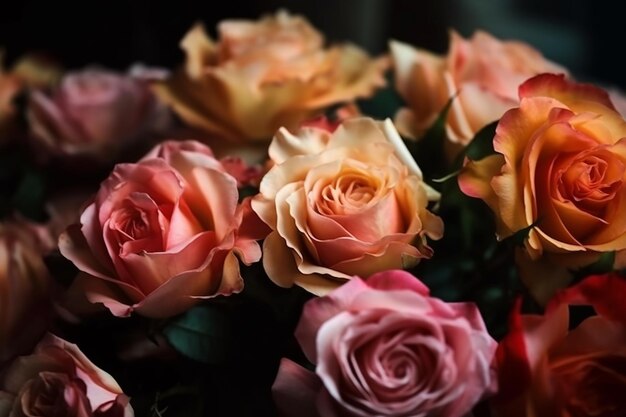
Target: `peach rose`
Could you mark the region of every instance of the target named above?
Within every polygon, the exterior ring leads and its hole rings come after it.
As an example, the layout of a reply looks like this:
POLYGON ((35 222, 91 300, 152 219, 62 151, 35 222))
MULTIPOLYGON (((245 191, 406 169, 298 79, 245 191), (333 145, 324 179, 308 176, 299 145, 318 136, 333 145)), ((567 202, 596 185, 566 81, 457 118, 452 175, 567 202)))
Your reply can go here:
POLYGON ((103 182, 93 201, 81 214, 81 224, 70 227, 60 238, 59 245, 62 254, 73 262, 83 273, 75 285, 82 285, 89 301, 103 304, 118 316, 129 316, 133 310, 147 317, 169 317, 183 312, 201 299, 238 292, 244 287, 240 274, 238 257, 246 264, 258 261, 261 255, 260 248, 255 239, 263 238, 253 229, 254 221, 247 221, 251 212, 248 200, 239 205, 237 182, 212 155, 210 149, 196 142, 165 142, 157 147, 136 164, 118 164, 108 179, 103 182))
POLYGON ((513 313, 509 333, 501 343, 497 352, 501 391, 492 403, 499 417, 547 417, 562 416, 566 417, 591 416, 605 417, 626 415, 626 400, 623 395, 626 388, 626 312, 623 301, 626 294, 626 283, 621 276, 591 276, 575 286, 561 293, 549 305, 544 316, 520 314, 517 308, 513 313), (592 305, 598 314, 588 318, 573 328, 569 309, 570 305, 592 305))
POLYGON ((408 272, 401 271, 386 271, 375 275, 364 281, 357 277, 323 298, 315 298, 306 303, 295 334, 307 358, 316 365, 314 373, 286 359, 282 361, 272 390, 277 407, 283 416, 420 416, 465 417, 484 395, 495 391, 497 381, 491 367, 497 344, 489 335, 477 308, 473 303, 447 303, 429 296, 428 288, 408 272))
POLYGON ((194 26, 180 43, 187 56, 186 66, 165 82, 156 84, 156 91, 186 123, 216 136, 237 141, 268 141, 280 126, 295 128, 302 121, 330 105, 371 95, 375 89, 385 85, 383 74, 388 65, 386 59, 371 60, 361 49, 351 45, 323 48, 324 37, 303 18, 280 11, 274 15, 264 17, 260 21, 226 20, 217 25, 219 40, 215 42, 207 36, 201 24, 194 26))
POLYGON ((4 373, 0 386, 0 417, 23 417, 40 416, 53 417, 133 417, 134 413, 128 399, 114 379, 107 373, 95 366, 76 346, 48 333, 31 355, 17 358, 4 373))
POLYGON ((166 108, 156 100, 149 88, 148 82, 141 79, 103 69, 89 68, 81 71, 69 73, 63 77, 60 85, 49 94, 42 90, 33 91, 29 99, 28 116, 32 135, 37 144, 41 144, 48 153, 61 156, 74 155, 88 156, 97 160, 109 161, 122 149, 130 146, 132 142, 149 133, 163 132, 168 126, 171 119, 166 108))
POLYGON ((47 325, 50 307, 49 298, 51 279, 43 260, 41 243, 35 231, 23 224, 15 223, 0 223, 0 365, 8 359, 31 348, 44 332, 47 325))
POLYGON ((380 123, 368 118, 357 118, 345 121, 333 133, 313 127, 302 128, 295 136, 283 127, 278 131, 269 149, 270 156, 275 165, 262 180, 259 193, 252 201, 252 208, 272 230, 264 243, 263 265, 268 276, 278 285, 286 287, 296 284, 315 294, 323 294, 356 275, 364 276, 387 269, 412 267, 422 258, 428 258, 433 254, 425 238, 439 239, 443 233, 442 220, 427 210, 428 202, 438 198, 438 194, 423 182, 421 172, 404 145, 391 122, 380 123))
POLYGON ((546 72, 565 72, 562 68, 548 61, 537 51, 524 43, 512 41, 501 41, 482 31, 478 31, 468 41, 452 30, 450 37, 450 46, 447 56, 443 57, 393 40, 390 45, 395 69, 396 88, 408 105, 397 113, 396 123, 400 132, 405 135, 417 138, 425 132, 435 120, 449 99, 455 95, 447 120, 446 131, 452 147, 457 151, 466 145, 482 127, 498 119, 509 109, 518 106, 517 88, 521 83, 532 76, 546 72))
POLYGON ((519 256, 522 276, 537 298, 545 303, 556 288, 566 285, 570 277, 566 270, 591 263, 602 253, 626 248, 626 218, 623 214, 626 207, 626 122, 614 109, 606 93, 592 86, 567 81, 563 76, 544 74, 531 79, 520 86, 520 107, 507 112, 499 122, 493 142, 496 154, 477 161, 469 161, 458 180, 464 194, 483 199, 496 214, 498 237, 504 238, 519 230, 535 225, 525 242, 525 251, 519 256))

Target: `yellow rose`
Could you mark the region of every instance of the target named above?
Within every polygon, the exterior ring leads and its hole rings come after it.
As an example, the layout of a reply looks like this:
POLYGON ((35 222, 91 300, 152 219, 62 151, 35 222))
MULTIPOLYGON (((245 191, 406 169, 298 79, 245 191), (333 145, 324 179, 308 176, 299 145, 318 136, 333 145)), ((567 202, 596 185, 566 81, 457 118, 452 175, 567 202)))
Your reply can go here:
POLYGON ((337 46, 324 49, 322 35, 303 18, 282 11, 257 21, 227 20, 218 25, 219 40, 215 42, 209 38, 201 25, 194 26, 180 43, 187 56, 185 67, 166 80, 156 84, 156 91, 186 123, 216 136, 237 141, 267 141, 280 126, 295 128, 299 123, 333 104, 371 95, 375 89, 385 84, 383 73, 387 66, 387 59, 371 60, 363 50, 351 45, 337 46))
POLYGON ((508 111, 499 122, 493 142, 497 154, 467 164, 459 179, 460 188, 468 195, 483 199, 496 214, 499 237, 504 238, 517 231, 535 224, 525 242, 525 251, 518 256, 523 278, 539 300, 546 301, 556 288, 566 284, 571 277, 567 270, 592 263, 601 253, 626 249, 626 122, 615 110, 606 92, 593 86, 571 82, 559 75, 543 74, 528 80, 520 86, 520 107, 508 111))
POLYGON ((437 199, 439 195, 423 182, 421 172, 408 152, 391 122, 380 123, 368 118, 356 118, 345 121, 333 132, 313 127, 304 127, 295 135, 283 128, 279 130, 270 146, 270 156, 275 165, 262 180, 259 193, 252 201, 252 208, 272 230, 264 242, 263 263, 268 276, 278 285, 286 287, 296 284, 315 294, 324 294, 356 275, 367 276, 383 270, 405 268, 415 265, 420 259, 431 257, 432 253, 426 238, 439 239, 443 232, 443 221, 426 209, 429 201, 437 199))

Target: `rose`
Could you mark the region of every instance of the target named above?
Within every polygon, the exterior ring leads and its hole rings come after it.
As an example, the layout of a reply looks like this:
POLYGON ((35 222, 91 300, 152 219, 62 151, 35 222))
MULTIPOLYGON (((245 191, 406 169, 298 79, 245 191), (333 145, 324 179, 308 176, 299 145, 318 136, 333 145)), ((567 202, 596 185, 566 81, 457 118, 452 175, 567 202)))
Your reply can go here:
POLYGON ((14 133, 16 129, 15 122, 17 111, 13 102, 15 98, 18 94, 22 87, 21 83, 18 77, 10 74, 5 74, 0 67, 0 145, 3 145, 11 140, 11 137, 14 133))
POLYGON ((622 117, 626 117, 626 95, 619 90, 614 89, 608 91, 611 100, 617 110, 622 116, 622 117))
POLYGON ((355 275, 367 275, 387 269, 409 267, 432 255, 432 249, 427 245, 426 238, 436 239, 442 236, 443 226, 442 220, 427 210, 428 202, 437 198, 438 194, 424 183, 419 168, 406 149, 391 122, 379 123, 367 118, 345 120, 333 133, 315 128, 302 128, 296 136, 283 128, 279 130, 269 148, 270 157, 276 165, 264 176, 260 186, 260 192, 252 201, 252 208, 272 230, 264 243, 263 265, 269 277, 280 286, 298 285, 315 294, 323 294, 355 275))
POLYGON ((35 55, 28 55, 23 57, 19 60, 9 69, 5 69, 3 63, 3 51, 0 49, 0 145, 16 138, 19 132, 17 120, 18 110, 15 105, 14 101, 20 93, 27 88, 42 88, 54 84, 60 76, 60 71, 57 67, 35 55))
POLYGON ((211 150, 196 142, 165 142, 157 147, 136 164, 118 164, 108 179, 103 182, 93 201, 81 214, 81 224, 70 227, 60 238, 59 245, 62 254, 73 262, 84 273, 75 284, 82 286, 90 302, 103 304, 118 316, 128 316, 133 310, 147 317, 168 317, 181 313, 201 299, 238 292, 243 288, 243 282, 239 270, 238 256, 247 264, 257 261, 261 255, 256 233, 248 201, 238 204, 237 182, 212 155, 211 150))
POLYGON ((302 121, 321 111, 329 105, 371 95, 376 87, 385 85, 383 73, 387 66, 387 59, 371 60, 360 48, 349 45, 323 49, 323 37, 304 18, 281 11, 272 16, 266 16, 259 21, 227 20, 218 24, 219 41, 209 39, 201 25, 194 26, 180 43, 187 56, 186 66, 165 82, 156 83, 156 91, 185 122, 215 136, 238 141, 253 140, 267 141, 281 125, 294 128, 302 121))
POLYGON ((593 262, 602 253, 626 248, 626 224, 623 214, 626 202, 626 185, 624 181, 626 170, 626 123, 614 109, 605 92, 592 86, 570 82, 562 76, 545 74, 530 79, 520 86, 520 107, 507 112, 499 122, 493 143, 496 154, 478 161, 469 161, 459 179, 459 185, 465 194, 483 199, 496 214, 499 238, 504 238, 517 231, 534 226, 525 241, 525 252, 519 254, 519 263, 523 277, 533 293, 540 301, 545 302, 556 289, 566 284, 572 276, 566 271, 593 262))
POLYGON ((41 243, 35 231, 27 225, 18 223, 1 223, 0 228, 0 365, 13 356, 30 349, 44 332, 47 325, 50 305, 49 301, 51 280, 43 260, 41 243), (30 320, 36 316, 38 320, 30 320))
POLYGON ((408 272, 401 271, 386 271, 372 276, 366 282, 357 277, 322 298, 314 298, 306 303, 295 334, 307 358, 316 365, 315 374, 284 358, 272 389, 278 409, 285 415, 297 415, 342 416, 425 416, 460 417, 466 415, 484 395, 494 390, 496 381, 490 367, 497 344, 488 334, 477 307, 472 303, 447 303, 429 296, 428 288, 408 272))
POLYGON ((626 283, 621 276, 614 275, 599 275, 586 278, 581 283, 562 292, 550 302, 544 316, 521 314, 517 305, 512 315, 508 334, 499 345, 497 355, 501 391, 494 400, 493 405, 499 416, 518 417, 533 415, 538 417, 567 416, 617 416, 626 415, 626 403, 622 395, 626 387, 626 312, 623 301, 626 290, 626 283), (575 327, 568 308, 573 305, 592 305, 598 314, 587 318, 575 327))
POLYGON ((147 81, 103 69, 89 68, 81 71, 69 73, 63 78, 60 85, 50 95, 42 90, 33 91, 29 99, 28 116, 33 138, 53 155, 82 155, 108 162, 122 149, 145 134, 163 131, 168 125, 170 118, 166 108, 158 102, 150 90, 147 81))
POLYGON ((80 188, 64 189, 62 193, 55 193, 47 199, 45 206, 45 210, 48 217, 46 223, 38 225, 39 233, 41 239, 44 244, 44 250, 48 254, 58 249, 58 244, 59 236, 72 224, 79 222, 80 216, 87 202, 90 200, 93 190, 86 187, 78 187, 80 188))
POLYGON ((453 31, 450 35, 450 48, 445 58, 395 41, 390 44, 395 70, 396 88, 408 105, 397 113, 396 123, 401 133, 411 137, 419 137, 429 128, 450 98, 454 97, 447 119, 446 132, 450 142, 446 144, 454 154, 468 143, 481 128, 501 117, 505 111, 516 106, 518 102, 517 88, 527 78, 545 72, 565 72, 562 68, 544 59, 540 53, 524 43, 509 41, 501 41, 484 32, 478 31, 468 41, 453 31))
POLYGON ((32 354, 16 359, 6 371, 0 385, 0 417, 54 416, 63 417, 133 417, 134 413, 128 399, 111 376, 94 365, 76 346, 48 333, 37 346, 32 354))

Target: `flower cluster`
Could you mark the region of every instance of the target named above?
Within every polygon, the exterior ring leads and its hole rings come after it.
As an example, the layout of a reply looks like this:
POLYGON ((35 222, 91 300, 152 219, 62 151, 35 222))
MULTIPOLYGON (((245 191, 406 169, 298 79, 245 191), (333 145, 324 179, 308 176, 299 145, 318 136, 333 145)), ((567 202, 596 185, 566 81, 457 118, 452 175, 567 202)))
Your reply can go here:
POLYGON ((181 40, 186 62, 173 70, 133 65, 127 73, 96 67, 70 71, 32 54, 0 70, 0 417, 96 417, 240 415, 321 416, 625 416, 626 402, 621 395, 626 379, 626 309, 626 120, 621 112, 625 98, 571 78, 567 70, 520 41, 502 41, 482 31, 466 40, 454 31, 445 57, 392 39, 388 54, 373 58, 354 44, 330 45, 305 18, 280 11, 256 21, 226 20, 218 24, 216 41, 197 23, 181 40), (378 91, 393 88, 404 101, 379 120, 362 113, 356 100, 377 100, 378 91), (396 85, 385 85, 390 72, 396 85))

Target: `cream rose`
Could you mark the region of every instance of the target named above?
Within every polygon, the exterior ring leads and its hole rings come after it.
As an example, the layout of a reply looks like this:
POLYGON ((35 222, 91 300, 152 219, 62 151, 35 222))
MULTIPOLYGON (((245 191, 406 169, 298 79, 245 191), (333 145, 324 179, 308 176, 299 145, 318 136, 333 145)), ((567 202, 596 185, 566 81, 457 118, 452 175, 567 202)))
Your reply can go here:
POLYGON ((278 131, 269 149, 271 159, 276 164, 264 177, 260 186, 260 193, 252 201, 252 208, 272 230, 264 243, 263 265, 269 277, 280 286, 298 285, 316 294, 323 294, 355 275, 365 276, 386 269, 410 267, 433 254, 426 238, 439 239, 443 231, 443 221, 426 209, 430 201, 439 196, 423 182, 420 170, 406 149, 391 122, 380 123, 367 118, 345 120, 333 133, 316 128, 304 128, 295 135, 283 128, 278 131))
POLYGON ((372 60, 360 49, 351 45, 323 48, 323 36, 303 18, 281 11, 258 21, 226 20, 218 25, 218 42, 211 40, 200 25, 194 26, 180 43, 187 56, 186 66, 164 82, 156 83, 156 91, 188 124, 219 137, 239 141, 254 140, 268 141, 280 126, 295 128, 302 121, 321 111, 327 106, 371 95, 376 88, 385 85, 383 73, 387 66, 387 59, 372 60))

